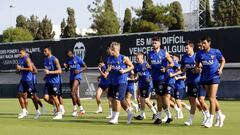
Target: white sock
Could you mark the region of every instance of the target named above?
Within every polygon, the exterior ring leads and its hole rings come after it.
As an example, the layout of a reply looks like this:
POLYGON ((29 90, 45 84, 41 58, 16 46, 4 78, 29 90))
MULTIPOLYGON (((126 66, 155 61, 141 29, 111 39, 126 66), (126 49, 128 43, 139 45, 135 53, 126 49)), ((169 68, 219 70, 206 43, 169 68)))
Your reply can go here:
POLYGON ((178 107, 175 103, 174 108, 177 112, 178 111, 181 109, 179 108, 178 107))
POLYGON ((209 110, 207 110, 204 112, 207 117, 211 117, 210 116, 209 110))
POLYGON ((195 114, 190 114, 189 119, 191 121, 193 121, 194 115, 195 114))
POLYGON ((118 120, 120 112, 115 112, 115 116, 114 119, 117 120, 118 120))
POLYGON ((210 122, 213 122, 214 116, 215 115, 210 115, 210 122))
POLYGON ((186 104, 184 108, 188 110, 189 112, 191 109, 191 107, 187 105, 186 104))
POLYGON ((161 116, 162 112, 157 112, 156 118, 161 119, 161 116))
POLYGON ((130 107, 129 108, 128 107, 126 111, 129 115, 130 114, 133 112, 131 110, 133 109, 130 107))
POLYGON ((27 111, 26 108, 23 108, 22 111, 24 113, 28 112, 27 111))
POLYGON ((73 108, 74 111, 76 111, 78 107, 77 105, 74 105, 73 108))
POLYGON ((219 110, 216 112, 216 116, 222 117, 223 115, 224 114, 220 111, 222 110, 219 110))
POLYGON ((154 114, 158 113, 157 112, 153 106, 152 105, 151 110, 153 113, 154 114))
POLYGON ((145 116, 145 114, 144 110, 139 111, 141 112, 140 116, 143 117, 145 116))
POLYGON ((168 118, 172 118, 172 116, 170 110, 168 108, 164 110, 166 114, 168 117, 168 118))
POLYGON ((98 110, 102 110, 102 106, 100 104, 98 107, 98 110))
POLYGON ((109 108, 110 115, 112 116, 113 114, 112 108, 109 108))
POLYGON ((84 110, 82 105, 78 107, 81 109, 79 110, 84 110))
POLYGON ((64 109, 64 106, 60 104, 60 109, 64 109))

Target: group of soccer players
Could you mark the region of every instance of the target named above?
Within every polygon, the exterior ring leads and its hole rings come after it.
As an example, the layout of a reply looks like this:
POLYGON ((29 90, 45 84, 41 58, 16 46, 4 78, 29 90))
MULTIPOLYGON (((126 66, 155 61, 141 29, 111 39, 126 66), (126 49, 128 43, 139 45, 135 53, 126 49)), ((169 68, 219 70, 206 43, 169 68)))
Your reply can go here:
MULTIPOLYGON (((166 116, 165 124, 172 123, 173 119, 170 109, 171 106, 177 111, 177 118, 183 119, 182 107, 188 108, 190 113, 189 119, 184 124, 190 127, 193 123, 193 119, 197 108, 203 112, 203 120, 202 125, 208 128, 212 127, 215 113, 216 113, 216 122, 215 126, 222 127, 225 117, 220 110, 220 106, 216 98, 220 77, 225 63, 225 59, 219 50, 211 48, 211 38, 207 36, 201 39, 197 44, 199 49, 196 54, 194 51, 194 45, 191 41, 187 41, 185 45, 185 53, 181 58, 176 54, 170 54, 165 50, 160 48, 161 42, 159 37, 152 38, 152 46, 153 50, 148 53, 145 60, 144 54, 140 52, 136 54, 136 63, 133 64, 128 57, 120 54, 120 43, 112 42, 107 49, 107 58, 98 60, 98 69, 100 73, 98 88, 96 92, 96 99, 98 107, 97 113, 103 112, 100 97, 106 91, 109 103, 110 115, 106 118, 109 118, 109 123, 118 125, 118 121, 121 107, 127 112, 127 124, 131 123, 133 117, 137 120, 142 120, 146 118, 144 111, 146 103, 153 114, 154 124, 162 124, 162 113, 165 112, 166 116), (138 105, 131 101, 131 98, 134 94, 134 83, 137 82, 137 97, 138 105), (185 90, 187 87, 187 94, 191 108, 182 101, 185 90), (133 108, 137 111, 138 106, 140 109, 140 114, 134 117, 133 108), (210 102, 209 109, 205 101, 206 94, 210 102), (156 106, 150 98, 156 98, 157 105, 156 106)), ((36 84, 36 76, 37 70, 30 58, 31 54, 27 53, 26 49, 22 48, 19 52, 20 57, 16 69, 21 75, 18 98, 22 111, 18 117, 20 119, 28 116, 27 108, 28 104, 27 99, 28 95, 31 97, 36 109, 35 119, 39 118, 41 114, 38 105, 42 108, 42 113, 46 110, 37 95, 36 84)), ((62 70, 58 59, 52 55, 51 48, 47 47, 43 51, 46 58, 44 60, 45 85, 44 92, 44 100, 54 107, 54 115, 53 119, 62 119, 65 112, 61 95, 61 78, 62 70)), ((66 71, 70 71, 70 77, 69 81, 73 106, 73 111, 72 116, 76 117, 85 113, 80 101, 79 92, 79 87, 81 79, 81 73, 88 68, 84 61, 76 55, 69 49, 66 53, 67 59, 63 65, 66 71)))
POLYGON ((134 117, 137 120, 142 120, 146 118, 144 111, 145 109, 145 103, 149 107, 154 115, 154 124, 161 124, 162 122, 161 116, 164 111, 167 117, 164 123, 169 124, 174 120, 170 111, 170 107, 174 107, 177 113, 177 118, 181 119, 183 118, 182 107, 188 108, 190 113, 189 118, 184 124, 190 127, 193 123, 193 119, 197 108, 203 112, 203 120, 202 125, 208 128, 212 127, 215 113, 216 113, 216 122, 215 126, 222 127, 226 116, 221 112, 219 104, 216 98, 219 82, 220 84, 220 77, 226 60, 218 49, 211 48, 211 37, 205 36, 196 44, 198 48, 197 54, 194 51, 194 43, 188 40, 185 44, 185 53, 181 58, 176 54, 170 54, 165 50, 160 48, 161 42, 159 37, 152 38, 152 45, 153 51, 150 51, 145 58, 144 54, 140 52, 136 54, 136 63, 132 64, 128 57, 120 54, 120 44, 116 42, 112 42, 108 48, 107 52, 108 54, 104 61, 102 58, 98 63, 99 64, 98 69, 100 73, 100 79, 96 99, 98 106, 97 114, 102 112, 100 97, 103 91, 107 91, 107 95, 109 100, 110 116, 107 117, 110 118, 109 123, 114 124, 118 123, 119 112, 121 107, 128 113, 127 124, 130 124, 133 117, 133 108, 136 106, 130 99, 134 89, 133 84, 137 81, 137 97, 140 110, 140 115, 134 117), (186 87, 189 102, 191 107, 190 108, 182 101, 185 90, 186 87), (210 102, 210 109, 205 102, 205 98, 207 95, 210 102), (157 107, 154 106, 151 97, 156 99, 157 103, 157 107))

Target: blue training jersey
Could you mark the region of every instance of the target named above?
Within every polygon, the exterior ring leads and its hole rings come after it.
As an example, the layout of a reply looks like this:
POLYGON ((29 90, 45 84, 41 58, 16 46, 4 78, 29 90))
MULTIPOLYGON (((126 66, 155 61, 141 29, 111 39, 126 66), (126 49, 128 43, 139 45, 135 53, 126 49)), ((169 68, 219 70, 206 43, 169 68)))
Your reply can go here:
MULTIPOLYGON (((166 71, 164 75, 165 81, 166 84, 170 85, 174 85, 175 83, 175 78, 174 77, 170 77, 170 73, 174 73, 177 68, 178 68, 178 63, 177 65, 176 61, 174 61, 174 66, 170 68, 166 71)), ((168 65, 169 63, 166 59, 163 63, 163 67, 166 68, 168 65)))
POLYGON ((75 74, 75 70, 81 70, 81 67, 85 64, 83 60, 79 57, 78 56, 74 56, 71 58, 67 58, 66 63, 69 67, 70 69, 70 80, 81 79, 82 79, 81 73, 75 74))
POLYGON ((148 68, 147 67, 147 63, 145 62, 142 64, 136 63, 134 66, 134 73, 137 74, 138 74, 138 86, 141 88, 147 86, 152 85, 152 80, 150 72, 148 68))
POLYGON ((219 68, 219 62, 222 60, 223 56, 221 52, 217 49, 212 48, 208 51, 210 52, 207 52, 203 50, 198 52, 195 59, 196 61, 202 64, 202 70, 201 77, 201 81, 207 81, 211 80, 215 78, 219 78, 218 70, 219 68))
MULTIPOLYGON (((57 70, 56 63, 55 65, 55 60, 58 59, 54 56, 52 56, 50 57, 48 59, 48 57, 44 59, 44 65, 45 69, 49 69, 47 70, 52 71, 57 70)), ((60 75, 58 74, 49 74, 45 76, 45 79, 46 83, 59 83, 61 82, 60 77, 60 75)))
MULTIPOLYGON (((20 71, 21 75, 21 80, 24 81, 32 81, 32 72, 28 71, 20 71)), ((20 66, 23 68, 28 68, 27 62, 26 62, 29 57, 28 56, 24 56, 24 57, 19 59, 18 64, 20 66)))
POLYGON ((159 52, 157 52, 153 51, 149 52, 148 56, 148 60, 151 67, 151 72, 152 80, 160 81, 164 81, 164 73, 159 70, 165 65, 163 65, 163 61, 167 60, 166 59, 166 52, 162 49, 161 48, 159 52))
MULTIPOLYGON (((183 79, 178 79, 177 81, 176 79, 175 85, 175 89, 184 89, 185 87, 185 80, 183 79)), ((177 72, 178 70, 177 69, 181 68, 181 64, 177 62, 176 61, 175 66, 178 68, 173 72, 177 72)), ((182 76, 184 76, 186 73, 185 72, 179 75, 177 75, 177 77, 182 76)))
MULTIPOLYGON (((109 85, 110 81, 109 82, 108 78, 104 78, 101 74, 100 76, 100 80, 99 84, 104 85, 109 85)), ((105 73, 107 69, 106 65, 105 65, 101 67, 101 71, 104 73, 105 73)))
POLYGON ((181 65, 184 70, 185 67, 186 71, 186 82, 187 84, 191 84, 198 85, 200 81, 200 74, 198 73, 193 73, 192 71, 194 70, 195 66, 195 60, 196 54, 194 54, 191 56, 187 55, 189 54, 185 54, 182 56, 181 65))
POLYGON ((113 56, 109 56, 107 61, 107 65, 111 67, 110 76, 112 86, 113 85, 115 85, 123 83, 127 83, 127 78, 128 74, 127 73, 123 74, 120 73, 119 70, 124 69, 128 68, 127 67, 127 66, 124 62, 124 55, 121 55, 121 54, 117 57, 113 56))

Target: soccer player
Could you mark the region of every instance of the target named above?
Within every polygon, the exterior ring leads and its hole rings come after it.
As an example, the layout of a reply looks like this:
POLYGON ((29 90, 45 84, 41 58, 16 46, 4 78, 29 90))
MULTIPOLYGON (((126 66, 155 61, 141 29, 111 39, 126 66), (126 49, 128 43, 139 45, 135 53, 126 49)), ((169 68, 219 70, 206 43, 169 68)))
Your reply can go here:
POLYGON ((213 120, 215 112, 217 112, 217 116, 219 117, 219 127, 222 127, 224 123, 223 123, 225 119, 225 115, 222 114, 219 103, 217 101, 216 96, 218 89, 218 88, 220 81, 220 76, 222 73, 223 68, 225 64, 225 59, 222 54, 218 49, 211 48, 211 38, 208 36, 206 36, 201 39, 203 48, 203 50, 198 52, 195 59, 196 61, 196 70, 201 69, 202 69, 201 79, 201 83, 204 87, 206 91, 209 98, 210 104, 210 116, 204 126, 208 128, 211 128, 213 124, 213 120))
POLYGON ((44 60, 44 71, 45 75, 44 79, 45 81, 44 96, 44 100, 53 105, 53 103, 56 107, 56 112, 57 112, 55 117, 52 118, 56 120, 58 119, 62 119, 62 114, 60 111, 60 104, 58 96, 60 93, 60 86, 61 80, 60 75, 62 72, 60 64, 58 59, 54 56, 52 54, 51 48, 47 47, 45 47, 44 50, 44 54, 46 58, 44 60))
POLYGON ((22 109, 22 112, 19 114, 18 119, 21 119, 27 117, 28 114, 27 107, 28 104, 27 99, 28 94, 34 93, 33 84, 32 78, 33 80, 32 73, 33 69, 30 58, 29 58, 25 48, 21 48, 19 51, 19 57, 20 57, 17 65, 16 66, 16 70, 21 74, 21 78, 20 83, 18 87, 18 97, 20 105, 22 109))
POLYGON ((151 74, 153 82, 153 86, 155 90, 158 110, 154 124, 160 124, 162 123, 161 119, 161 115, 162 109, 163 107, 168 117, 168 119, 166 122, 166 123, 170 123, 172 121, 171 114, 169 108, 169 102, 170 95, 169 97, 170 91, 166 89, 165 90, 166 86, 164 83, 165 79, 165 72, 170 68, 174 66, 173 60, 172 59, 169 54, 169 53, 162 49, 160 49, 161 43, 160 44, 160 40, 158 37, 154 37, 153 39, 152 37, 152 43, 153 51, 149 52, 148 57, 148 61, 151 67, 151 74), (164 61, 170 62, 164 67, 164 61))
POLYGON ((131 71, 134 67, 132 63, 129 58, 121 54, 120 53, 120 43, 114 42, 112 42, 111 45, 111 51, 112 55, 108 57, 107 64, 110 69, 112 90, 113 90, 113 116, 110 120, 109 123, 113 124, 117 124, 118 122, 119 115, 121 106, 128 114, 128 117, 127 124, 130 124, 133 116, 132 111, 126 102, 125 97, 127 86, 127 78, 128 74, 127 73, 131 71))
MULTIPOLYGON (((201 84, 199 90, 198 95, 198 99, 200 107, 197 108, 201 108, 203 114, 203 118, 202 125, 203 125, 203 127, 206 122, 208 117, 210 117, 209 109, 208 106, 205 101, 206 94, 206 90, 204 89, 202 85, 201 84)), ((199 51, 203 50, 203 48, 201 40, 200 39, 197 43, 197 47, 199 51)))
POLYGON ((175 82, 176 82, 174 86, 174 92, 173 96, 175 100, 176 105, 175 103, 174 107, 177 113, 177 117, 178 119, 182 119, 183 118, 182 107, 183 101, 182 101, 184 93, 185 87, 185 83, 186 75, 185 73, 181 71, 181 64, 179 63, 180 59, 179 58, 180 56, 176 54, 173 54, 173 56, 174 66, 176 67, 174 73, 171 73, 170 76, 175 78, 175 82))
POLYGON ((136 62, 137 62, 134 66, 134 72, 137 78, 138 82, 138 92, 140 96, 140 112, 141 114, 136 117, 135 118, 135 119, 140 120, 142 120, 146 118, 145 111, 144 113, 145 107, 145 103, 150 108, 154 115, 157 113, 155 108, 152 104, 151 99, 150 101, 151 92, 153 87, 151 75, 149 69, 150 69, 150 65, 145 61, 144 60, 143 53, 137 53, 136 56, 136 62))
POLYGON ((200 73, 195 70, 195 59, 196 55, 194 52, 194 45, 191 41, 187 41, 184 46, 185 46, 185 53, 183 56, 181 61, 183 72, 186 72, 186 77, 187 77, 186 81, 187 89, 187 94, 189 98, 189 102, 191 106, 190 114, 189 119, 189 120, 184 123, 185 125, 190 126, 192 125, 194 116, 196 111, 197 105, 197 99, 198 93, 200 86, 200 73))
POLYGON ((78 112, 77 111, 79 106, 79 114, 80 116, 84 114, 85 113, 85 109, 84 111, 83 107, 80 102, 79 92, 79 88, 81 80, 82 80, 81 74, 85 69, 86 71, 87 67, 84 61, 79 57, 73 54, 74 53, 70 50, 66 51, 67 59, 65 63, 64 64, 65 69, 70 70, 70 84, 71 92, 73 107, 73 111, 72 116, 74 117, 78 116, 78 112))
POLYGON ((45 107, 42 103, 40 99, 37 95, 37 89, 36 87, 37 83, 37 79, 36 75, 38 72, 38 71, 35 65, 32 60, 32 55, 33 54, 29 53, 29 57, 31 60, 32 67, 33 69, 32 74, 33 80, 32 78, 33 84, 33 88, 35 92, 35 94, 34 92, 31 96, 32 99, 36 110, 35 109, 35 114, 34 119, 38 119, 40 117, 41 113, 46 113, 44 112, 46 112, 46 108, 45 107), (41 112, 40 111, 38 105, 41 107, 41 112))
POLYGON ((106 92, 107 94, 109 86, 109 81, 107 77, 107 72, 106 74, 107 67, 104 62, 104 60, 100 58, 98 61, 98 70, 100 74, 100 76, 98 78, 99 82, 98 87, 96 93, 96 100, 98 107, 98 111, 97 109, 96 113, 102 113, 103 111, 101 104, 101 102, 100 98, 103 92, 106 92))

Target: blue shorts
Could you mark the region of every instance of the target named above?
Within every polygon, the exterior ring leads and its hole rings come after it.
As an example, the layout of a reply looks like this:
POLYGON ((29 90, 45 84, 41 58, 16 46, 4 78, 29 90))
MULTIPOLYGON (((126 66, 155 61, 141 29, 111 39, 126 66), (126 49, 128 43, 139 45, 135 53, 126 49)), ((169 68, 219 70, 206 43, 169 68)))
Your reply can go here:
POLYGON ((153 87, 155 91, 156 95, 163 96, 164 95, 164 91, 165 85, 163 82, 159 81, 157 81, 153 80, 153 87))
POLYGON ((130 94, 134 95, 134 87, 127 87, 126 91, 126 95, 129 91, 130 94))
POLYGON ((72 89, 74 81, 77 80, 79 85, 80 85, 80 83, 81 79, 74 79, 75 80, 72 80, 71 79, 69 83, 70 85, 71 90, 72 89))
POLYGON ((147 98, 149 97, 151 92, 152 92, 152 87, 150 86, 142 86, 144 87, 139 87, 139 89, 140 97, 147 98))
POLYGON ((120 83, 122 84, 113 85, 112 89, 113 87, 113 98, 117 100, 121 101, 125 100, 125 96, 127 87, 127 83, 120 83))
POLYGON ((187 95, 191 97, 196 97, 194 98, 198 97, 198 94, 200 87, 199 85, 191 84, 187 84, 188 90, 187 91, 187 95))
POLYGON ((198 92, 198 97, 202 97, 200 96, 206 97, 206 91, 201 85, 198 92))
POLYGON ((220 77, 215 77, 217 78, 214 78, 210 80, 205 80, 207 81, 203 80, 202 79, 201 84, 204 85, 209 85, 207 86, 214 84, 220 84, 220 77))
POLYGON ((182 100, 184 95, 184 88, 179 88, 181 89, 174 89, 174 96, 172 96, 176 99, 178 99, 182 100))
POLYGON ((44 95, 55 95, 53 96, 61 95, 62 94, 61 87, 60 83, 46 83, 44 89, 44 95))
POLYGON ((102 89, 104 91, 108 89, 109 87, 109 85, 107 84, 98 84, 98 87, 102 89))
POLYGON ((25 81, 21 80, 18 87, 18 93, 26 93, 26 92, 31 95, 37 92, 34 90, 33 82, 31 81, 25 81))

